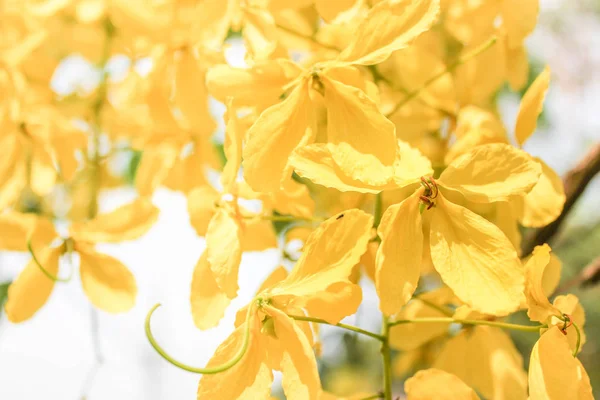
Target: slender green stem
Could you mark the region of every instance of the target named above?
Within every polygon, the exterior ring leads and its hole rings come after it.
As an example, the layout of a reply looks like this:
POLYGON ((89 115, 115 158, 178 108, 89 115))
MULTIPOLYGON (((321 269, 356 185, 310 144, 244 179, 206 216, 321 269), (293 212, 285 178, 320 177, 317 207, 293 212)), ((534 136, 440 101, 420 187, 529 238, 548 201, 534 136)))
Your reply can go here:
POLYGON ((306 36, 301 33, 279 24, 275 24, 277 28, 287 33, 309 42, 313 44, 326 50, 338 52, 339 54, 340 50, 335 46, 326 44, 319 41, 313 36, 306 36))
POLYGON ((437 318, 426 318, 406 319, 393 321, 389 323, 390 326, 394 326, 402 324, 415 323, 455 323, 465 325, 483 325, 501 328, 504 329, 515 330, 529 332, 537 332, 542 328, 548 327, 545 325, 528 326, 495 321, 479 320, 469 320, 441 317, 437 318))
POLYGON ((318 217, 300 217, 284 215, 261 215, 259 216, 244 216, 244 218, 251 219, 255 218, 259 218, 263 220, 275 221, 280 222, 294 222, 298 221, 317 222, 322 222, 326 219, 318 217))
POLYGON ((342 323, 332 324, 322 319, 305 316, 291 315, 287 315, 291 318, 298 321, 304 321, 311 322, 333 326, 335 326, 351 331, 376 339, 380 341, 384 341, 384 337, 378 334, 362 329, 358 327, 342 323))
POLYGON ((240 362, 246 353, 249 345, 250 339, 251 313, 254 308, 254 301, 248 307, 245 324, 243 343, 238 351, 232 359, 221 365, 214 367, 208 367, 202 368, 189 366, 176 360, 165 351, 156 341, 151 330, 151 318, 156 309, 162 305, 157 303, 148 313, 145 320, 145 330, 147 338, 152 346, 166 361, 179 368, 189 372, 203 374, 216 374, 230 369, 240 362))
POLYGON ((392 374, 391 351, 389 343, 389 332, 392 325, 388 322, 388 317, 383 316, 382 323, 382 335, 384 339, 381 346, 381 350, 383 366, 384 389, 384 393, 383 400, 392 400, 392 374))
POLYGON ((382 216, 383 212, 383 205, 382 192, 380 192, 376 194, 374 207, 374 222, 373 226, 376 228, 378 227, 381 221, 382 216))
POLYGON ((31 241, 30 237, 27 241, 27 246, 28 250, 31 255, 34 262, 43 274, 51 280, 55 282, 63 282, 65 283, 70 281, 73 275, 73 269, 71 264, 71 270, 67 278, 61 278, 55 275, 50 272, 44 267, 42 265, 36 255, 32 247, 31 241))
POLYGON ((385 115, 389 117, 394 114, 406 104, 421 93, 425 89, 442 77, 446 74, 451 72, 461 65, 476 57, 490 48, 497 42, 497 38, 494 36, 483 44, 472 51, 460 57, 455 61, 450 64, 443 70, 429 78, 422 86, 417 89, 412 91, 389 112, 385 115))
MULTIPOLYGON (((108 72, 106 67, 111 55, 111 49, 115 35, 115 28, 109 18, 104 19, 104 28, 105 38, 101 57, 96 67, 101 70, 102 75, 98 85, 96 97, 92 106, 93 116, 92 131, 90 151, 87 156, 90 177, 89 182, 89 200, 87 214, 88 219, 94 219, 98 212, 98 200, 101 183, 101 175, 100 166, 101 162, 100 147, 101 121, 102 110, 107 100, 107 90, 108 72)), ((89 371, 85 380, 81 397, 83 400, 87 399, 94 385, 97 374, 104 362, 104 358, 100 343, 100 330, 98 310, 93 306, 90 307, 90 332, 95 358, 95 363, 89 371)))
POLYGON ((422 302, 429 307, 435 309, 448 317, 452 317, 454 314, 454 312, 446 307, 442 306, 430 301, 418 296, 414 296, 415 299, 422 302))
POLYGON ((576 323, 572 321, 572 324, 576 331, 577 335, 576 345, 574 350, 573 353, 573 357, 577 357, 581 344, 581 334, 580 329, 576 323))

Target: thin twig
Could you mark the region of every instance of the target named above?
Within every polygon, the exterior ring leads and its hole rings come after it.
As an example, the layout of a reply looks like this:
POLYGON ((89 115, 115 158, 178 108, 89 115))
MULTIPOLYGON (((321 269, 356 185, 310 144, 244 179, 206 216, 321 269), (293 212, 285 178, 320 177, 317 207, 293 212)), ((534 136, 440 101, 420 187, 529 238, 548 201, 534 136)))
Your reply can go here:
POLYGON ((591 286, 600 282, 600 256, 594 259, 594 260, 581 270, 581 272, 574 277, 557 288, 553 295, 568 292, 575 287, 582 287, 591 286))
POLYGON ((527 255, 532 252, 535 246, 550 242, 557 233, 565 219, 594 176, 600 173, 600 142, 592 147, 586 155, 577 165, 577 166, 568 172, 563 181, 566 197, 564 208, 558 218, 553 222, 545 227, 536 230, 527 235, 522 244, 522 254, 527 255))
POLYGON ((81 399, 86 400, 88 397, 94 384, 97 373, 104 362, 104 358, 102 353, 100 341, 99 322, 99 315, 97 310, 92 305, 90 316, 90 321, 91 329, 90 327, 91 338, 94 354, 94 363, 88 372, 84 382, 81 399))

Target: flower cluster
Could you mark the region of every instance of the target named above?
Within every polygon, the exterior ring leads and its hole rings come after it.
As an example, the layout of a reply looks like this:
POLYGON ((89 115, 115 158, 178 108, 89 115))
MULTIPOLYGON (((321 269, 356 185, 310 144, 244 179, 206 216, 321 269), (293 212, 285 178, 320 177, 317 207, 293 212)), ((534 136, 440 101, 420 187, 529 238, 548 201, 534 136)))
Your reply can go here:
POLYGON ((173 359, 157 342, 151 331, 152 308, 145 323, 151 345, 167 360, 181 368, 202 374, 197 399, 269 399, 275 371, 281 371, 283 389, 288 400, 339 399, 323 390, 316 362, 320 352, 319 325, 328 324, 356 332, 382 343, 383 381, 379 394, 358 393, 351 399, 392 399, 392 377, 428 365, 404 383, 408 400, 446 399, 592 399, 590 380, 576 356, 585 342, 583 309, 574 295, 554 296, 562 265, 548 245, 537 246, 532 254, 520 254, 520 227, 543 227, 560 217, 566 198, 560 177, 545 163, 520 148, 534 134, 551 76, 547 67, 528 86, 529 66, 524 40, 535 28, 540 0, 46 0, 42 1, 5 1, 0 8, 0 146, 0 250, 28 252, 32 259, 10 286, 4 311, 15 324, 31 318, 44 305, 56 285, 67 281, 59 266, 79 270, 83 289, 93 306, 109 313, 126 312, 134 306, 137 288, 133 275, 119 260, 95 250, 96 243, 116 243, 136 239, 150 230, 159 213, 150 198, 162 186, 186 195, 191 226, 207 243, 197 262, 191 282, 190 301, 193 322, 200 330, 216 327, 239 290, 238 272, 243 253, 279 248, 284 256, 247 306, 238 311, 234 332, 220 345, 205 368, 190 367, 173 359), (65 95, 52 87, 62 61, 76 55, 95 65, 97 84, 92 88, 79 87, 65 95), (379 334, 340 322, 362 303, 361 275, 374 282, 383 321, 379 334), (524 90, 515 126, 507 129, 500 119, 494 98, 507 83, 512 91, 524 90), (98 213, 98 197, 103 190, 133 184, 139 197, 111 212, 98 213), (505 329, 523 330, 539 336, 526 373, 522 358, 505 329), (213 142, 218 123, 209 112, 210 97, 225 105, 223 163, 213 142), (246 67, 235 67, 226 61, 230 37, 243 38, 246 67), (122 78, 113 77, 109 61, 125 57, 130 65, 122 78), (303 243, 300 257, 291 268, 286 243, 298 239, 303 243), (523 309, 535 324, 515 325, 504 320, 523 309), (131 183, 112 167, 123 158, 129 160, 131 183))

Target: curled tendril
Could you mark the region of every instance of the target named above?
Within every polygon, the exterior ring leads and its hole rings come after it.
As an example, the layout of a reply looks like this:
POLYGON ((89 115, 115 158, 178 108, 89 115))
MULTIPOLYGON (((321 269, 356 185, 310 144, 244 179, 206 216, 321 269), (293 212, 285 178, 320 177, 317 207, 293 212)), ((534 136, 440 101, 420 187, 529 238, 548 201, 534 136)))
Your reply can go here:
POLYGON ((66 278, 61 278, 55 275, 50 272, 44 267, 42 265, 36 256, 31 244, 31 239, 27 239, 27 246, 28 250, 31 255, 33 260, 36 265, 44 275, 50 279, 55 282, 61 282, 65 283, 70 281, 73 275, 73 268, 71 262, 71 270, 69 274, 66 278))
POLYGON ((567 314, 563 314, 563 326, 564 327, 560 328, 561 332, 565 335, 567 335, 567 328, 569 328, 573 323, 572 318, 571 316, 567 314))
POLYGON ((576 345, 574 350, 573 353, 573 357, 576 357, 579 351, 581 344, 581 333, 579 328, 577 324, 573 322, 572 323, 572 324, 576 331, 577 335, 576 345))
POLYGON ((145 320, 145 330, 147 338, 154 349, 158 352, 160 356, 173 365, 179 368, 189 372, 201 374, 215 374, 226 371, 232 368, 242 359, 246 352, 249 345, 251 319, 251 313, 253 309, 254 301, 248 306, 248 310, 246 316, 244 336, 242 345, 238 351, 232 359, 219 366, 200 368, 187 365, 176 360, 165 351, 156 341, 150 327, 152 316, 156 309, 160 307, 160 303, 153 306, 148 313, 145 320))
POLYGON ((572 355, 576 357, 579 351, 581 344, 581 334, 580 329, 576 323, 573 320, 572 316, 568 314, 563 314, 563 327, 559 328, 564 335, 567 335, 567 330, 570 326, 574 326, 577 336, 576 345, 572 355))

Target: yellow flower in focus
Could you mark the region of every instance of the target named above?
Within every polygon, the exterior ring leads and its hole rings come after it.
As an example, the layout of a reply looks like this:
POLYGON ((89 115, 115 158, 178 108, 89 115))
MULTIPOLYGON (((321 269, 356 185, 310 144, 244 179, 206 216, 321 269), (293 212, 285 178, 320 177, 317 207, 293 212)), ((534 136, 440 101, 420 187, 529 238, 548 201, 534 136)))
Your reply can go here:
POLYGON ((541 336, 533 348, 530 359, 529 374, 529 399, 534 400, 550 400, 559 399, 590 400, 594 399, 589 378, 581 362, 573 356, 567 339, 557 326, 551 328, 541 336))
POLYGON ((269 395, 273 377, 271 370, 280 370, 283 374, 283 386, 287 399, 317 399, 321 392, 321 387, 312 346, 313 339, 309 322, 296 321, 287 315, 304 316, 322 319, 334 324, 355 312, 362 298, 360 288, 347 280, 352 269, 366 249, 373 220, 371 216, 359 210, 350 210, 331 218, 319 226, 310 236, 299 261, 288 275, 281 268, 274 271, 261 287, 253 302, 238 312, 235 332, 219 346, 206 367, 221 365, 231 358, 242 345, 244 331, 249 324, 250 336, 247 351, 237 364, 224 372, 202 376, 198 390, 198 400, 220 398, 226 400, 243 398, 246 394, 251 393, 251 398, 265 398, 269 395))

